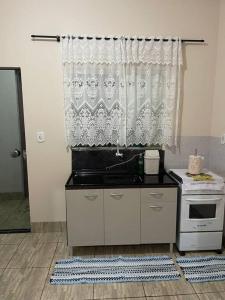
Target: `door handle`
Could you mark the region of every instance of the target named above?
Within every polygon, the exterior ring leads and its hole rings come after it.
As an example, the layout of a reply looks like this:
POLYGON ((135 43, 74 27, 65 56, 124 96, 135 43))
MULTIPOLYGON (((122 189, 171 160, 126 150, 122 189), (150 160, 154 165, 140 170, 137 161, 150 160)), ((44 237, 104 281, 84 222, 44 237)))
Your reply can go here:
POLYGON ((15 148, 13 152, 11 152, 11 157, 14 158, 19 157, 21 154, 20 150, 19 150, 15 148))

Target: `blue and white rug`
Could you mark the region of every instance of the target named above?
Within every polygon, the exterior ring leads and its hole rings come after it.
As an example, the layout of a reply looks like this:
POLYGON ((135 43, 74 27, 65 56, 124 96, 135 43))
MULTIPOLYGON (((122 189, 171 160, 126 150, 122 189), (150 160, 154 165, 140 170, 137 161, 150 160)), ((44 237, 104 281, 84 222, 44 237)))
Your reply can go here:
POLYGON ((225 280, 225 256, 197 256, 195 257, 180 257, 176 259, 176 260, 178 264, 181 268, 183 270, 185 278, 190 282, 197 282, 220 281, 225 280))
POLYGON ((118 256, 120 257, 94 258, 85 258, 85 259, 78 257, 69 259, 65 259, 57 261, 54 270, 54 272, 50 279, 50 283, 55 285, 66 284, 84 284, 103 283, 126 282, 154 281, 171 280, 177 280, 180 276, 172 259, 168 256, 138 256, 126 257, 118 256))

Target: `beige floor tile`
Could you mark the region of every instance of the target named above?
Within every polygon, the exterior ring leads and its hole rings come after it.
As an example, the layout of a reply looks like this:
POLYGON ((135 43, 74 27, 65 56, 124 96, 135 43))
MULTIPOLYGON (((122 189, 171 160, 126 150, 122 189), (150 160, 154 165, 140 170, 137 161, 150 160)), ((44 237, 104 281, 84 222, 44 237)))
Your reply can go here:
POLYGON ((76 256, 80 256, 84 258, 87 257, 94 257, 95 249, 95 247, 89 246, 87 247, 73 247, 73 256, 78 257, 76 256))
POLYGON ((192 285, 196 293, 205 293, 221 292, 225 292, 225 281, 215 281, 213 282, 196 283, 192 283, 192 285))
POLYGON ((0 244, 14 244, 19 245, 22 241, 26 235, 27 234, 21 233, 17 233, 15 234, 0 234, 0 244))
POLYGON ((5 268, 6 267, 13 256, 15 254, 18 247, 17 245, 0 245, 0 266, 1 268, 5 268))
POLYGON ((102 299, 103 298, 118 298, 141 297, 145 297, 144 291, 142 283, 115 283, 111 284, 95 284, 94 287, 94 299, 98 298, 102 299))
MULTIPOLYGON (((57 260, 69 258, 70 256, 69 249, 65 243, 58 243, 56 247, 56 248, 53 258, 51 265, 51 269, 53 269, 55 264, 57 260)), ((52 270, 50 270, 50 273, 52 273, 52 270)))
MULTIPOLYGON (((146 245, 140 245, 140 254, 142 253, 146 255, 170 255, 170 253, 169 244, 150 244, 146 245)), ((173 250, 173 254, 176 254, 177 252, 176 246, 174 244, 173 250)))
POLYGON ((45 243, 57 243, 59 240, 60 234, 62 233, 58 232, 49 232, 45 233, 30 233, 26 234, 26 235, 24 240, 29 242, 30 241, 37 241, 45 243))
POLYGON ((198 294, 199 299, 202 300, 224 300, 225 298, 225 293, 205 293, 203 294, 198 294))
POLYGON ((151 297, 147 297, 147 300, 199 300, 198 296, 193 294, 194 295, 185 295, 169 296, 151 297))
POLYGON ((93 299, 93 286, 92 284, 74 285, 51 285, 49 281, 50 277, 49 275, 47 282, 46 280, 46 282, 42 296, 41 300, 70 300, 72 300, 93 299))
POLYGON ((59 232, 66 231, 66 222, 32 222, 31 224, 32 232, 36 233, 49 232, 59 232))
POLYGON ((39 300, 42 292, 48 271, 48 268, 24 268, 22 269, 6 269, 0 277, 0 299, 9 300, 39 300))
MULTIPOLYGON (((95 247, 73 247, 73 256, 78 257, 76 256, 87 257, 94 257, 94 255, 95 247)), ((55 254, 55 257, 57 257, 57 259, 62 259, 70 257, 70 250, 66 243, 58 243, 57 246, 55 254)))
MULTIPOLYGON (((134 256, 141 255, 171 255, 169 251, 169 245, 165 244, 162 245, 158 244, 156 245, 138 245, 108 246, 103 246, 95 247, 95 256, 110 256, 125 255, 129 256, 130 255, 134 256)), ((176 257, 175 256, 174 253, 172 256, 176 257)))
POLYGON ((185 294, 193 294, 195 293, 190 283, 188 283, 184 278, 180 278, 182 279, 171 281, 165 281, 147 282, 143 283, 145 291, 146 296, 161 296, 185 294))
POLYGON ((66 243, 67 241, 67 233, 65 232, 60 232, 58 238, 58 242, 59 242, 62 243, 60 242, 66 243))
POLYGON ((16 252, 12 258, 8 266, 8 268, 14 268, 35 267, 50 267, 56 249, 57 243, 42 243, 37 241, 33 241, 27 242, 28 241, 23 241, 19 246, 16 252))
POLYGON ((56 249, 55 254, 54 256, 58 258, 56 259, 61 259, 68 258, 70 256, 69 253, 69 248, 66 243, 58 243, 56 249))
POLYGON ((137 250, 136 250, 138 246, 132 245, 128 245, 130 246, 99 246, 95 247, 95 253, 94 251, 95 257, 116 256, 123 255, 125 255, 129 256, 130 255, 135 255, 135 254, 137 250))
POLYGON ((131 297, 133 298, 129 298, 125 297, 127 298, 115 298, 117 299, 113 298, 109 298, 106 300, 145 300, 148 298, 144 297, 140 297, 136 298, 135 296, 135 298, 131 297))

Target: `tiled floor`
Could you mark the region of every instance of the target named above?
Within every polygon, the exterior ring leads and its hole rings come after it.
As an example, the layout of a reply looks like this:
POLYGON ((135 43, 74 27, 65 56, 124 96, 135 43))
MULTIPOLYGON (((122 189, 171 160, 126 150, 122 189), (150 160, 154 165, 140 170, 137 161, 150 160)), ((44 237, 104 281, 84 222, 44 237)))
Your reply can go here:
MULTIPOLYGON (((18 234, 0 235, 0 300, 72 300, 93 299, 154 300, 221 300, 225 300, 225 281, 208 283, 190 284, 183 277, 178 281, 171 281, 135 283, 124 283, 87 285, 55 286, 49 284, 49 278, 53 268, 55 260, 68 257, 69 251, 66 245, 65 235, 62 233, 29 233, 25 234, 18 234)), ((167 245, 160 246, 156 245, 150 246, 128 246, 106 247, 83 247, 75 248, 75 255, 89 257, 111 255, 134 255, 169 254, 169 250, 167 245)), ((179 255, 175 250, 174 258, 179 255)), ((209 254, 215 255, 213 251, 209 254)))

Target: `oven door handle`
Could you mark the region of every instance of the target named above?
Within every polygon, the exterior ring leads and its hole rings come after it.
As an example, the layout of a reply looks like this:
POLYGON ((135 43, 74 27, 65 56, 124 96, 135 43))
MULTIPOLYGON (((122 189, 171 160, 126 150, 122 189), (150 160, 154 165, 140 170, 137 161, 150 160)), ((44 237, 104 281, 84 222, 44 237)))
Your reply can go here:
POLYGON ((205 199, 201 199, 187 198, 186 201, 191 202, 198 202, 200 204, 204 202, 217 202, 223 200, 223 198, 216 198, 212 199, 214 198, 210 199, 209 198, 205 199))

